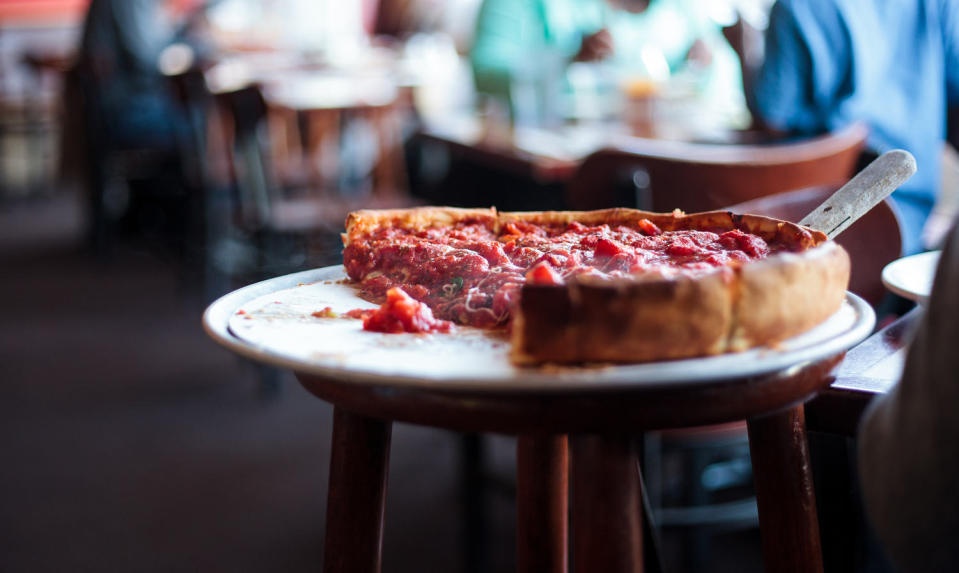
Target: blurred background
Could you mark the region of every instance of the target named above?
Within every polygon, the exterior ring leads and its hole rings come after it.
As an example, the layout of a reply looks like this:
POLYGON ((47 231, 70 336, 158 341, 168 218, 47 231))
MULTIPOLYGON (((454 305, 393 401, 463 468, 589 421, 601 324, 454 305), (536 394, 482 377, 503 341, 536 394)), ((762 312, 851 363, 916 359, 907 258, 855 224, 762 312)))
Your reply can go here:
MULTIPOLYGON (((340 262, 344 215, 354 209, 435 204, 526 209, 567 208, 566 188, 587 156, 603 148, 634 140, 717 146, 761 143, 743 96, 740 59, 722 31, 741 20, 762 31, 771 4, 765 0, 572 1, 548 3, 466 0, 0 0, 0 402, 0 571, 314 571, 322 554, 331 408, 308 395, 289 374, 247 364, 211 343, 199 325, 202 309, 219 295, 263 278, 340 262)), ((513 571, 514 441, 398 425, 394 432, 383 568, 388 571, 513 571)), ((759 571, 761 559, 744 433, 722 431, 703 441, 647 437, 648 471, 669 571, 759 571), (711 504, 724 510, 700 519, 679 509, 711 504)), ((631 171, 629 192, 639 202, 648 181, 631 171)))

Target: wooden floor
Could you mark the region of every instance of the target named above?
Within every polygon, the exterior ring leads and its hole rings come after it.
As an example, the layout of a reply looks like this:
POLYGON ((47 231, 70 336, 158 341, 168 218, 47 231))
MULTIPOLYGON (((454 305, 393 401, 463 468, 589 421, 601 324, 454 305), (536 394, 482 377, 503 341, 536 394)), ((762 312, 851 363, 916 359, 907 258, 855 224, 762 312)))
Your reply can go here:
MULTIPOLYGON (((281 376, 277 388, 263 387, 258 371, 209 342, 200 327, 201 300, 171 264, 131 248, 121 248, 109 262, 99 261, 80 251, 82 229, 75 200, 62 197, 0 204, 0 570, 4 573, 82 571, 316 571, 322 554, 331 408, 306 394, 293 379, 281 376)), ((463 571, 461 518, 456 477, 459 437, 451 433, 399 425, 394 430, 384 554, 385 571, 463 571)), ((508 495, 490 495, 489 570, 513 570, 514 505, 508 495)), ((713 544, 715 559, 708 571, 756 571, 758 559, 757 535, 752 530, 713 544)), ((491 469, 501 476, 513 476, 513 441, 498 437, 491 445, 491 469)))

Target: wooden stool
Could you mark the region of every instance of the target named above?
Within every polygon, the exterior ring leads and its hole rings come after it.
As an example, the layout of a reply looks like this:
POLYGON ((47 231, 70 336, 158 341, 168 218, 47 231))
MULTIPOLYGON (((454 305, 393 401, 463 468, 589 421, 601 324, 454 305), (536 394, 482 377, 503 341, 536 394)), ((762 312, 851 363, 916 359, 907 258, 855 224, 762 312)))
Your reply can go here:
POLYGON ((641 494, 638 460, 632 439, 643 431, 747 420, 766 567, 771 572, 822 572, 822 564, 816 508, 805 432, 803 402, 832 382, 831 372, 841 355, 757 377, 585 393, 531 392, 527 394, 377 387, 299 373, 298 378, 311 393, 335 406, 324 568, 325 572, 379 572, 392 421, 397 421, 467 432, 497 432, 517 435, 517 570, 566 572, 571 548, 575 571, 634 572, 642 571, 641 494), (571 498, 573 534, 569 543, 568 502, 571 498), (567 475, 567 456, 571 456, 572 473, 567 475))
POLYGON ((517 559, 519 571, 566 572, 571 556, 575 571, 640 572, 643 566, 642 490, 634 438, 647 431, 747 421, 766 567, 769 572, 822 572, 822 556, 802 404, 833 382, 833 369, 847 349, 869 336, 876 319, 868 303, 851 294, 833 319, 780 349, 755 349, 742 354, 645 364, 588 368, 536 369, 511 366, 505 341, 497 336, 415 338, 388 345, 338 321, 323 324, 304 323, 303 308, 320 296, 346 307, 354 294, 342 285, 343 268, 337 266, 291 274, 245 287, 218 299, 204 312, 204 326, 212 338, 229 350, 257 361, 292 369, 308 391, 335 406, 324 564, 325 572, 379 572, 392 422, 397 421, 475 434, 489 432, 517 435, 517 559))

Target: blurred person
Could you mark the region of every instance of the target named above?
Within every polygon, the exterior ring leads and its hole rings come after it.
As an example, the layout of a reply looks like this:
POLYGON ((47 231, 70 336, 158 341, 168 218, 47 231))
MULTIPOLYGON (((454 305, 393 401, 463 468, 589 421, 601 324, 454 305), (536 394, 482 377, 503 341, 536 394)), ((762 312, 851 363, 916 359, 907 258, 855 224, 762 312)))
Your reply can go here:
POLYGON ((92 0, 88 9, 77 59, 78 68, 89 84, 91 96, 95 98, 107 133, 103 134, 111 146, 122 147, 149 147, 172 148, 175 144, 176 131, 183 121, 171 99, 170 89, 159 68, 160 55, 173 43, 187 41, 207 3, 194 2, 192 7, 182 0, 168 0, 170 7, 188 13, 178 29, 174 28, 166 10, 167 0, 92 0))
POLYGON ((930 299, 919 327, 910 345, 901 379, 887 394, 876 399, 864 415, 859 434, 859 473, 866 510, 886 555, 903 572, 959 571, 959 545, 954 542, 959 527, 959 458, 955 455, 959 437, 959 418, 955 414, 955 407, 959 402, 959 354, 955 350, 959 334, 959 226, 954 224, 940 259, 930 299))
POLYGON ((742 99, 737 56, 723 38, 720 29, 706 16, 702 5, 696 0, 485 0, 479 9, 473 46, 470 54, 477 90, 515 106, 514 100, 517 85, 533 75, 554 74, 552 81, 569 87, 567 72, 571 64, 582 62, 602 63, 615 74, 614 82, 642 77, 660 83, 683 69, 695 68, 704 78, 705 99, 729 97, 722 90, 734 92, 732 97, 742 99))
MULTIPOLYGON (((89 199, 89 232, 92 248, 106 254, 121 230, 172 247, 184 254, 193 231, 199 224, 198 194, 189 193, 190 185, 185 171, 192 128, 190 120, 174 99, 172 86, 160 71, 161 55, 168 46, 192 40, 204 9, 211 3, 192 0, 92 0, 89 5, 74 69, 68 75, 64 88, 64 102, 69 111, 60 148, 65 175, 81 178, 89 199), (182 14, 181 24, 175 29, 168 15, 182 14)), ((202 53, 202 45, 193 40, 194 53, 202 53)))
POLYGON ((893 194, 904 229, 904 250, 908 255, 924 249, 921 232, 935 202, 940 182, 940 160, 946 132, 947 108, 959 101, 959 4, 941 0, 911 0, 893 3, 877 0, 779 0, 771 9, 764 37, 741 21, 726 31, 728 37, 741 56, 746 99, 754 118, 768 130, 806 136, 835 130, 855 121, 864 121, 871 129, 866 141, 871 156, 895 148, 905 148, 916 157, 919 172, 893 194))

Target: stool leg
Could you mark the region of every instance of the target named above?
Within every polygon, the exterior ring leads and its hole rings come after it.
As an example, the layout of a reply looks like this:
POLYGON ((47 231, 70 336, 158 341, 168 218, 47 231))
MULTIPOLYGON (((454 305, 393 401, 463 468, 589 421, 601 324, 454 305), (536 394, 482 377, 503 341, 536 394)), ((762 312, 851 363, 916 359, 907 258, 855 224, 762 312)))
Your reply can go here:
POLYGON ((464 573, 483 573, 487 571, 487 554, 488 550, 487 541, 488 524, 487 505, 487 493, 484 435, 471 433, 462 435, 460 439, 460 492, 464 517, 463 539, 464 573))
POLYGON ((542 437, 520 436, 517 441, 517 571, 522 572, 565 573, 568 568, 568 449, 566 436, 550 436, 542 437))
POLYGON ((573 566, 575 572, 601 571, 605 573, 640 573, 643 569, 642 522, 641 511, 643 503, 637 456, 634 442, 628 437, 589 437, 575 438, 572 445, 572 488, 573 566))
POLYGON ((388 472, 390 443, 392 426, 390 422, 361 416, 336 407, 334 413, 324 556, 324 573, 380 573, 382 558, 382 537, 388 472))
POLYGON ((805 426, 804 410, 801 406, 770 416, 749 420, 747 423, 766 570, 772 573, 822 573, 823 567, 815 498, 805 426))

